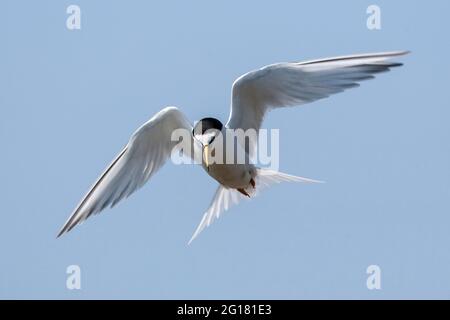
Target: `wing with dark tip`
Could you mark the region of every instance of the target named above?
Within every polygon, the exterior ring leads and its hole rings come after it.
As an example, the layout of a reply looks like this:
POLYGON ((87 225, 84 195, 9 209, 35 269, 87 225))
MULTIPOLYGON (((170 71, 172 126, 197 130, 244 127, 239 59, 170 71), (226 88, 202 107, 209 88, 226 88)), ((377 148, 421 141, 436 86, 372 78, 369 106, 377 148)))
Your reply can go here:
MULTIPOLYGON (((393 58, 406 54, 406 51, 399 51, 370 54, 356 55, 293 63, 281 63, 270 65, 243 75, 236 80, 233 85, 230 117, 226 125, 228 128, 245 130, 252 129, 259 130, 265 115, 270 109, 284 107, 300 105, 315 101, 343 91, 347 89, 359 86, 360 81, 371 79, 377 74, 388 71, 403 64, 389 61, 393 58)), ((254 145, 247 151, 253 152, 254 145)))
POLYGON ((187 129, 194 144, 192 137, 192 126, 182 113, 176 107, 167 107, 159 112, 133 134, 128 143, 125 147, 99 178, 82 200, 71 215, 58 234, 58 237, 69 231, 78 224, 93 215, 98 213, 107 207, 112 207, 121 200, 127 197, 146 183, 153 174, 164 164, 179 141, 172 141, 172 132, 177 129, 187 129))

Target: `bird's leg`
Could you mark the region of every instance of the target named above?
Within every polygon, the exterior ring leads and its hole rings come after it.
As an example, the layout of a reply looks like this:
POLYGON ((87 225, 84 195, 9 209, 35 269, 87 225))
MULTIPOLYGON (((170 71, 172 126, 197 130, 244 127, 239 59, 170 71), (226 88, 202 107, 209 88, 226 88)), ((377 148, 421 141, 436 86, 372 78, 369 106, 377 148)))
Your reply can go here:
POLYGON ((237 190, 242 194, 250 198, 250 196, 246 191, 246 190, 242 188, 238 188, 237 190))
POLYGON ((254 190, 256 185, 254 179, 252 178, 251 178, 250 183, 252 186, 254 190))

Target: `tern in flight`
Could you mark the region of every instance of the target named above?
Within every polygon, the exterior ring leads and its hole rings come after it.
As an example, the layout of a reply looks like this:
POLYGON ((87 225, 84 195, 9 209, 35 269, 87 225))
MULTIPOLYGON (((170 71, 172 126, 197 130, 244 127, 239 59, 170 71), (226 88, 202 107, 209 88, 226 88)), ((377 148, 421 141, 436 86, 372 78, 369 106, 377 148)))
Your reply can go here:
MULTIPOLYGON (((315 180, 294 176, 271 170, 259 168, 248 160, 243 163, 209 163, 209 148, 215 138, 226 130, 247 129, 259 130, 266 114, 270 109, 306 104, 358 86, 360 81, 371 79, 377 74, 402 65, 390 59, 406 54, 406 51, 398 51, 337 57, 311 61, 273 64, 244 74, 233 83, 232 90, 230 115, 226 125, 214 118, 204 118, 192 126, 190 122, 177 107, 166 107, 156 114, 133 134, 128 143, 102 174, 81 201, 59 232, 58 237, 67 232, 84 220, 108 207, 112 207, 144 185, 154 173, 160 169, 170 156, 172 151, 178 142, 171 139, 172 132, 177 129, 187 129, 192 143, 200 151, 202 167, 219 185, 210 206, 204 214, 189 243, 206 227, 224 211, 244 198, 251 197, 262 188, 271 184, 285 181, 320 182, 315 180)), ((244 143, 237 141, 249 159, 256 148, 255 141, 244 143)), ((195 157, 193 151, 190 156, 195 157)))

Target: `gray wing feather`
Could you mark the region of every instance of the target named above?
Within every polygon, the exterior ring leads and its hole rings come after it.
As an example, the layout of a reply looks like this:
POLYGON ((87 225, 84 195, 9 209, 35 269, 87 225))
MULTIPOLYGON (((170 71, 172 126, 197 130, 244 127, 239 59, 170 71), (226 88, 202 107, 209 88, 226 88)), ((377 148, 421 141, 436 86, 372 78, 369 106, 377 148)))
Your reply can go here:
POLYGON ((243 75, 236 80, 233 85, 230 117, 226 125, 229 128, 246 130, 251 129, 259 130, 265 115, 270 109, 300 105, 315 101, 343 91, 347 89, 359 86, 360 81, 371 79, 377 74, 388 71, 403 64, 388 61, 389 59, 408 53, 404 52, 393 52, 347 56, 295 63, 281 63, 270 65, 243 75))
POLYGON ((161 168, 169 156, 177 142, 171 140, 171 135, 174 129, 184 128, 192 132, 192 126, 182 113, 176 107, 167 107, 159 112, 133 134, 128 143, 125 147, 103 173, 82 200, 73 212, 58 234, 60 236, 91 216, 97 214, 107 207, 112 207, 144 185, 157 170, 161 168))

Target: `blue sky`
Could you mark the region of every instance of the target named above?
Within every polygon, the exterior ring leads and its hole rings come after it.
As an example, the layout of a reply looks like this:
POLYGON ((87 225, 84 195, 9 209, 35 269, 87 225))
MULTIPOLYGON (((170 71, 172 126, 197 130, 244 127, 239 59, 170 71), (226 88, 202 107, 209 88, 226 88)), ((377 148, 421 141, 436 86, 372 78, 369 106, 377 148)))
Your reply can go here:
POLYGON ((406 1, 313 1, 245 1, 160 1, 21 1, 6 1, 1 4, 0 34, 3 44, 0 56, 0 141, 1 145, 0 188, 0 298, 131 298, 144 299, 187 298, 191 299, 272 298, 300 299, 305 298, 450 298, 450 170, 448 85, 450 73, 447 16, 450 9, 449 1, 434 1, 433 5, 406 1), (144 188, 116 207, 93 218, 56 241, 56 233, 90 185, 125 144, 133 131, 165 105, 178 105, 193 121, 209 115, 225 121, 228 117, 231 84, 235 78, 248 71, 272 63, 346 54, 409 49, 413 53, 401 60, 406 65, 365 84, 359 88, 306 106, 274 111, 265 119, 264 128, 280 128, 280 169, 285 172, 327 181, 322 185, 282 184, 266 190, 262 196, 233 208, 188 247, 188 241, 215 191, 216 183, 198 167, 166 165, 144 188), (366 28, 366 8, 373 3, 381 7, 382 30, 371 31, 366 28), (82 13, 81 30, 70 31, 66 27, 66 8, 71 4, 79 5, 82 13), (366 268, 373 263, 381 267, 381 290, 366 289, 366 268), (66 289, 66 267, 75 264, 81 266, 81 290, 66 289))

